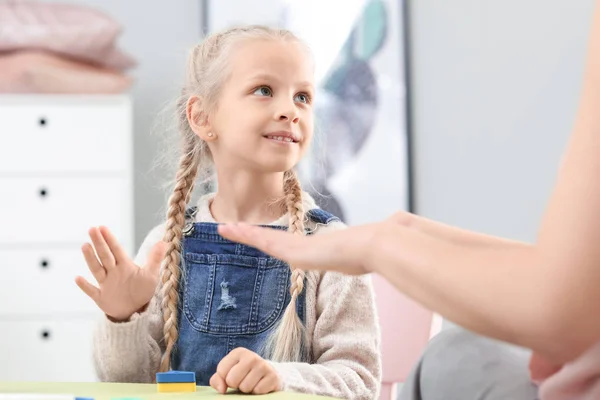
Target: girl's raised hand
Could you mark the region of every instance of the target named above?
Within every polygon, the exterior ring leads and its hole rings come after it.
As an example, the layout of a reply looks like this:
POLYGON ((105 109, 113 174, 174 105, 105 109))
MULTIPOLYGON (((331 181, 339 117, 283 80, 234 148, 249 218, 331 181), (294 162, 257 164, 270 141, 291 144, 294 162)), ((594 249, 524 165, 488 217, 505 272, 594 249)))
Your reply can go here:
POLYGON ((135 264, 126 253, 113 234, 106 227, 90 228, 89 233, 92 244, 87 243, 82 246, 82 251, 88 266, 98 284, 98 288, 80 276, 76 276, 76 283, 99 307, 109 318, 115 321, 126 321, 136 312, 145 308, 152 298, 158 283, 161 264, 166 251, 166 243, 158 242, 151 250, 146 264, 143 268, 135 264))

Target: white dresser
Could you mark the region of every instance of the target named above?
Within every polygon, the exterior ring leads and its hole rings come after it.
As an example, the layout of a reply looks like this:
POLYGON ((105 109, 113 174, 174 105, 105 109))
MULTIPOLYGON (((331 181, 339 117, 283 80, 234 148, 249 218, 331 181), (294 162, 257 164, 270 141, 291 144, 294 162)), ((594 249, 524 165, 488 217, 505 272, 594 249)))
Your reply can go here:
POLYGON ((100 312, 95 304, 82 293, 73 280, 77 274, 83 275, 95 283, 88 270, 80 249, 83 243, 90 240, 86 232, 91 226, 105 225, 111 229, 131 255, 133 243, 133 153, 132 106, 128 96, 18 96, 0 95, 0 380, 69 381, 96 381, 91 358, 92 330, 100 312))

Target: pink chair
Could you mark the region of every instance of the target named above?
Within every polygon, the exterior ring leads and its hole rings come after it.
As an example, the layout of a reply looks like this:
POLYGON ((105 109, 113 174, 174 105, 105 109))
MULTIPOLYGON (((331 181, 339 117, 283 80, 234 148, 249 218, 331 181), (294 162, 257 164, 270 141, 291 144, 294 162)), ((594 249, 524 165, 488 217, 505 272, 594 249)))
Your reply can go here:
POLYGON ((434 322, 434 314, 399 292, 388 282, 379 275, 373 274, 372 276, 382 335, 382 362, 383 366, 382 387, 380 400, 395 400, 397 383, 404 382, 415 363, 419 358, 429 340, 439 329, 434 322))

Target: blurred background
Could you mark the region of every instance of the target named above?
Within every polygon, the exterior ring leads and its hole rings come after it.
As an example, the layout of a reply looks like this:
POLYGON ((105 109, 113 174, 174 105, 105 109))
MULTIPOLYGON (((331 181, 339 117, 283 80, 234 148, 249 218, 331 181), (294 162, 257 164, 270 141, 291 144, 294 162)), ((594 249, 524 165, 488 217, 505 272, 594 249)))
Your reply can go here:
POLYGON ((321 103, 317 110, 320 139, 300 171, 310 191, 319 197, 319 203, 351 224, 380 220, 397 209, 407 209, 442 222, 520 240, 533 241, 576 110, 593 1, 518 0, 287 0, 119 1, 115 0, 9 1, 0 1, 0 228, 0 266, 5 289, 0 292, 0 331, 8 337, 0 341, 0 357, 11 360, 0 367, 0 379, 94 380, 88 353, 90 332, 97 309, 78 293, 71 278, 85 270, 78 250, 92 223, 111 226, 132 255, 151 228, 162 221, 167 193, 162 185, 171 172, 155 163, 164 150, 158 115, 179 92, 188 51, 208 32, 234 24, 261 23, 290 28, 309 43, 316 55, 321 103))

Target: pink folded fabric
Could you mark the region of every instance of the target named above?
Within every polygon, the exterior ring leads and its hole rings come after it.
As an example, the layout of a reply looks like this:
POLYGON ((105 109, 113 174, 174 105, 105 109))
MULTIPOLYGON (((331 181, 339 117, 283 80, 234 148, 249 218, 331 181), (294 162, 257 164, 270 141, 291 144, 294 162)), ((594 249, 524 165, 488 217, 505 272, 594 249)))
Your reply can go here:
POLYGON ((55 94, 113 94, 125 92, 129 89, 132 83, 132 79, 119 72, 109 70, 63 58, 52 53, 38 50, 23 50, 0 55, 0 93, 32 93, 55 94))
POLYGON ((125 70, 136 65, 135 61, 129 56, 116 48, 116 41, 121 32, 121 26, 113 19, 100 11, 87 7, 68 4, 8 0, 0 3, 0 52, 5 52, 26 49, 37 49, 51 51, 71 58, 88 62, 116 70, 125 70))

